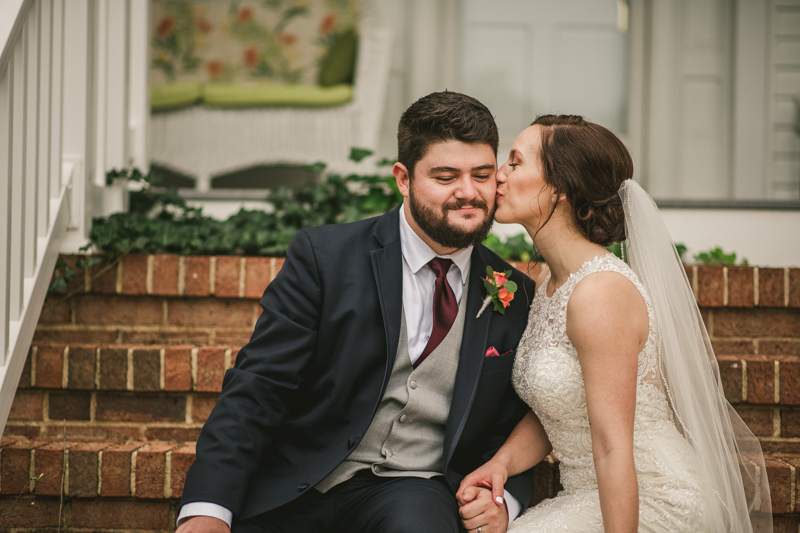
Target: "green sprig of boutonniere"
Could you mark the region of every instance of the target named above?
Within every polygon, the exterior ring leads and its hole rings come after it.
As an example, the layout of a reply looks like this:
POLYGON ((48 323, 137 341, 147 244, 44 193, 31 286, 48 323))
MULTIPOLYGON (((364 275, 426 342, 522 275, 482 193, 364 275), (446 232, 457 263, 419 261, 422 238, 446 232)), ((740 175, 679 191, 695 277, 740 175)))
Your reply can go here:
POLYGON ((508 279, 511 274, 510 270, 502 272, 494 271, 491 266, 486 266, 486 272, 487 276, 483 281, 487 294, 479 311, 476 318, 480 317, 490 303, 494 304, 493 309, 501 314, 505 314, 505 308, 509 306, 514 297, 517 287, 516 283, 508 279))

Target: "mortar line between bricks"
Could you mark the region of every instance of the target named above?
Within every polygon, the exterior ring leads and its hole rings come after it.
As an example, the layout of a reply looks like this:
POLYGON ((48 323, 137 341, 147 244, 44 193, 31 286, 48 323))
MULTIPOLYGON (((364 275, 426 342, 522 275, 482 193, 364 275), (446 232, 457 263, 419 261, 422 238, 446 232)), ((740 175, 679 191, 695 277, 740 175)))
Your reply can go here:
POLYGON ((146 294, 152 295, 153 291, 154 265, 154 255, 147 255, 146 280, 146 294))
POLYGON ((178 282, 177 291, 179 296, 183 296, 185 292, 185 256, 180 256, 178 260, 178 277, 177 284, 178 282))
POLYGON ((729 289, 728 284, 729 280, 728 275, 728 267, 724 266, 722 271, 723 275, 723 307, 727 307, 729 302, 729 289))
POLYGON ((270 282, 275 279, 277 261, 275 257, 271 257, 273 258, 270 258, 270 269, 269 282, 270 282))
POLYGON ((68 389, 68 382, 69 360, 68 362, 70 348, 66 345, 63 352, 62 361, 62 372, 61 389, 68 389))
POLYGON ((120 260, 117 265, 117 268, 115 284, 115 294, 122 294, 123 265, 124 261, 120 260))
POLYGON ((29 492, 33 492, 35 487, 35 483, 34 478, 36 477, 35 470, 35 449, 31 449, 30 454, 29 477, 29 492))
POLYGON ((63 495, 68 496, 69 494, 69 450, 65 447, 62 451, 63 455, 64 455, 62 464, 64 480, 63 491, 63 495))
POLYGON ((101 348, 98 346, 95 351, 95 374, 94 379, 95 389, 98 390, 100 389, 101 364, 101 348))
POLYGON ((171 464, 172 450, 168 450, 165 455, 165 461, 164 484, 164 498, 169 499, 172 497, 171 490, 171 464))
POLYGON ((784 307, 789 307, 790 295, 790 272, 789 267, 784 267, 784 307))
POLYGON ((191 381, 192 379, 191 388, 192 392, 197 390, 197 380, 198 372, 197 368, 198 352, 198 348, 194 347, 191 351, 190 363, 191 365, 191 381))
POLYGON ((790 470, 790 511, 795 513, 796 507, 796 467, 787 461, 787 464, 789 464, 790 470))
POLYGON ((773 437, 780 437, 781 424, 780 411, 780 407, 773 407, 773 437))
POLYGON ((774 360, 774 404, 780 404, 780 364, 778 360, 774 360))
POLYGON ((186 397, 185 410, 186 408, 185 415, 185 424, 193 424, 193 400, 194 394, 187 394, 186 397))
POLYGON ((241 256, 239 264, 239 274, 238 297, 243 298, 245 294, 246 270, 246 258, 241 256))
POLYGON ((742 402, 745 403, 748 401, 748 391, 747 368, 747 360, 741 358, 742 368, 742 402))
POLYGON ((97 495, 98 497, 102 495, 102 471, 103 453, 104 449, 98 450, 97 470, 96 474, 97 480, 97 495))
POLYGON ((217 260, 216 256, 211 256, 209 259, 209 290, 211 296, 215 296, 216 284, 215 280, 216 276, 216 272, 217 260))
POLYGON ((759 277, 759 268, 754 266, 753 271, 754 295, 754 306, 759 307, 760 301, 760 297, 759 290, 760 292, 759 277))
POLYGON ((132 497, 135 497, 136 477, 136 471, 138 451, 138 447, 137 449, 133 450, 131 454, 131 458, 130 469, 131 467, 130 476, 130 493, 132 497))
POLYGON ((125 376, 125 387, 129 390, 133 390, 133 348, 128 348, 128 364, 127 373, 125 376))
POLYGON ((49 409, 50 391, 44 391, 43 395, 43 399, 42 412, 43 410, 42 422, 50 422, 49 413, 49 409))
POLYGON ((231 358, 232 352, 231 348, 227 348, 224 353, 224 370, 227 371, 230 367, 231 369, 231 358))
POLYGON ((692 273, 691 282, 693 294, 696 302, 698 298, 699 287, 698 278, 698 266, 692 266, 692 273))
POLYGON ((159 351, 159 387, 161 391, 165 391, 165 373, 166 375, 165 366, 165 348, 161 348, 159 351))
POLYGON ((31 381, 30 386, 34 388, 36 381, 37 366, 38 354, 38 346, 34 346, 31 351, 31 381))
POLYGON ((168 317, 169 308, 169 304, 167 299, 163 299, 162 302, 162 322, 160 327, 167 327, 169 326, 168 317))
POLYGON ((92 391, 90 394, 90 423, 96 422, 97 400, 97 391, 92 391))

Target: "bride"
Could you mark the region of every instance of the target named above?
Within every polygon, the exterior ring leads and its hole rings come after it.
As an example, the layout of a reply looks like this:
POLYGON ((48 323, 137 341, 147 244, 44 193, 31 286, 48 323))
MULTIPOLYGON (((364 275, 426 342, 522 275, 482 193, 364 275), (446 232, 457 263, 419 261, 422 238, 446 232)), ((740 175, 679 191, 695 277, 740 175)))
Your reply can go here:
POLYGON ((539 278, 528 325, 518 347, 513 374, 514 388, 531 409, 493 459, 464 479, 457 495, 466 529, 482 533, 482 516, 471 503, 477 485, 491 488, 500 503, 506 478, 532 468, 552 451, 560 462, 562 493, 528 510, 508 527, 518 533, 567 531, 604 532, 749 532, 754 530, 749 511, 759 511, 759 531, 771 531, 770 501, 759 443, 724 398, 716 361, 687 279, 656 206, 632 178, 633 162, 623 143, 609 131, 578 116, 542 115, 517 137, 507 162, 497 171, 497 222, 523 224, 548 265, 539 278), (607 252, 604 246, 625 240, 628 263, 607 252))

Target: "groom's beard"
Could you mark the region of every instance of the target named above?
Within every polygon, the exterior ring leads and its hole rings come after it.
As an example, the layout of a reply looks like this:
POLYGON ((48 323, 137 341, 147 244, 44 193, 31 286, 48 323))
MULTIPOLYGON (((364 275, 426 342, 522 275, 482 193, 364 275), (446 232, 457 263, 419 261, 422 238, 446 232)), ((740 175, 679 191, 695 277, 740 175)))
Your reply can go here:
POLYGON ((490 213, 487 204, 479 199, 468 201, 461 200, 443 205, 440 213, 433 209, 417 202, 412 192, 413 186, 409 191, 409 207, 414 220, 421 229, 435 242, 445 248, 463 249, 483 242, 487 237, 492 227, 494 210, 490 213), (464 206, 471 206, 483 210, 485 217, 485 221, 472 231, 466 231, 448 222, 448 211, 460 208, 464 206))

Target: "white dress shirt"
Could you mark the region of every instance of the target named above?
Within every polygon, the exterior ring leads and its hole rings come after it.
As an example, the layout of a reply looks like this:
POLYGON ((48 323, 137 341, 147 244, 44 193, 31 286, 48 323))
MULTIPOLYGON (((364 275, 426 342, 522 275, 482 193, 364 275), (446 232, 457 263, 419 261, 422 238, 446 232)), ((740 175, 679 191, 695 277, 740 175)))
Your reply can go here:
MULTIPOLYGON (((459 305, 470 270, 472 246, 447 255, 437 255, 411 227, 405 217, 404 205, 400 207, 400 235, 403 260, 403 305, 408 335, 408 350, 412 365, 422 353, 433 330, 433 301, 436 275, 426 264, 436 257, 451 259, 453 263, 446 277, 459 305)), ((226 508, 210 502, 191 502, 182 507, 177 521, 178 525, 190 517, 202 515, 214 517, 224 521, 230 526, 232 522, 232 512, 226 508)), ((514 496, 505 491, 505 498, 509 516, 509 521, 518 516, 521 506, 514 496)))

